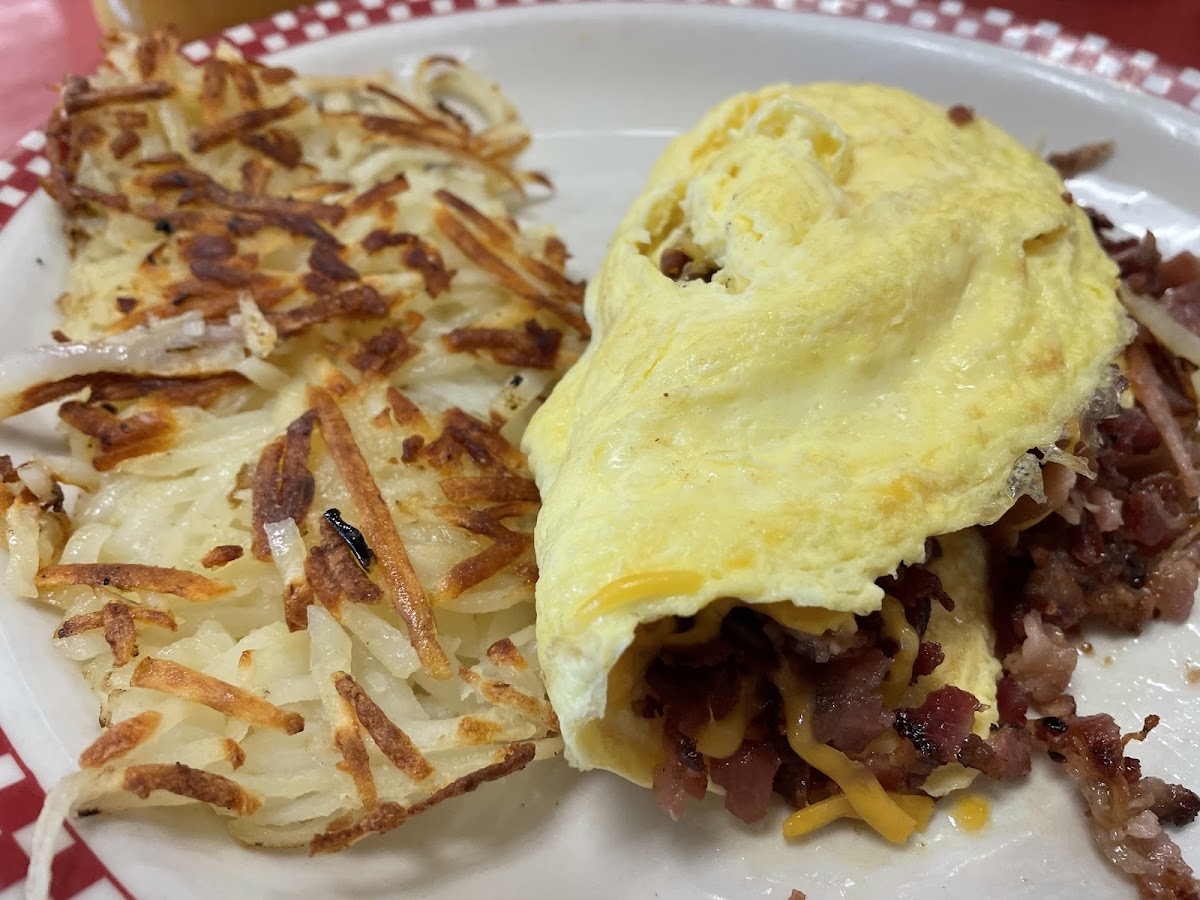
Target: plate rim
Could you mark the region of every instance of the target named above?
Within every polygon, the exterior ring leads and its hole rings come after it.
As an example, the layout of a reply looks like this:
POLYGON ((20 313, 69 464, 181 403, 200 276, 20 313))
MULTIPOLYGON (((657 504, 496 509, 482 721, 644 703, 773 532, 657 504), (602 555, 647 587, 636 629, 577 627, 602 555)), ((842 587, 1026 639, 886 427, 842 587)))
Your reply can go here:
MULTIPOLYGON (((638 6, 714 7, 846 19, 895 26, 942 38, 1003 48, 1022 60, 1032 60, 1200 114, 1200 69, 1164 62, 1154 52, 1130 49, 1097 34, 1078 34, 1049 21, 1018 16, 1002 8, 974 6, 960 0, 636 0, 638 6)), ((349 33, 426 18, 589 3, 619 5, 621 0, 321 0, 313 5, 240 24, 211 37, 187 43, 180 49, 195 64, 206 60, 224 40, 250 58, 261 58, 349 33)), ((10 839, 39 815, 46 792, 0 723, 0 763, 10 756, 20 778, 7 784, 0 780, 0 891, 19 884, 25 877, 23 868, 11 884, 6 879, 13 874, 25 852, 10 839)), ((0 155, 0 233, 14 223, 51 168, 45 154, 47 140, 44 130, 33 129, 0 155)), ((70 843, 58 856, 70 856, 67 877, 53 879, 53 900, 66 900, 92 888, 107 886, 109 893, 133 900, 133 895, 68 822, 63 824, 70 843)))
MULTIPOLYGON (((640 0, 647 3, 771 10, 784 14, 817 15, 905 27, 920 32, 991 45, 1160 100, 1200 115, 1200 69, 1163 61, 1152 51, 1131 49, 1096 33, 1079 34, 1050 20, 1021 17, 1004 8, 976 6, 961 0, 640 0)), ((214 36, 184 44, 182 53, 195 63, 207 59, 221 41, 228 41, 245 55, 256 58, 368 28, 419 19, 533 7, 607 2, 611 0, 320 0, 314 4, 231 27, 214 36)), ((0 155, 0 231, 8 226, 25 203, 39 192, 41 178, 49 173, 49 162, 44 153, 47 138, 43 129, 33 129, 0 155)))

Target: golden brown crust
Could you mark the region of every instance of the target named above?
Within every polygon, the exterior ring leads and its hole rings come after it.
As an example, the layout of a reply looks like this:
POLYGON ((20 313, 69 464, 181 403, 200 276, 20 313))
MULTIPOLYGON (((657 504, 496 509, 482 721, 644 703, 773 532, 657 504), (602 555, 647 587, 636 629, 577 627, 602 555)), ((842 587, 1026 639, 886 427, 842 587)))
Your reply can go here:
POLYGON ((172 378, 161 378, 111 373, 100 373, 90 379, 91 397, 92 402, 116 402, 144 397, 153 397, 171 406, 195 406, 207 409, 230 392, 250 384, 248 379, 236 372, 227 372, 214 375, 172 378))
POLYGON ((230 778, 190 767, 181 763, 168 764, 149 764, 132 766, 124 770, 123 788, 146 800, 154 790, 162 790, 230 810, 241 816, 251 815, 261 807, 262 799, 256 794, 245 789, 230 778))
POLYGON ((445 497, 454 503, 469 504, 480 502, 499 502, 518 501, 539 502, 540 498, 536 483, 531 479, 515 476, 501 475, 497 476, 455 476, 442 479, 439 484, 445 497))
POLYGON ((241 136, 252 133, 268 125, 297 114, 308 106, 300 97, 293 97, 280 106, 249 109, 235 114, 214 124, 193 133, 190 138, 189 145, 191 150, 198 153, 209 151, 241 136))
MULTIPOLYGON (((106 622, 104 608, 93 612, 76 615, 64 621, 55 632, 56 639, 64 639, 91 630, 105 627, 106 622)), ((158 626, 171 631, 177 631, 177 624, 173 615, 168 611, 126 602, 125 605, 135 621, 158 626)))
POLYGON ((482 551, 454 565, 431 591, 439 604, 450 601, 502 571, 526 553, 532 546, 532 536, 509 532, 512 536, 496 542, 482 551))
POLYGON ((304 729, 304 718, 300 714, 286 711, 246 690, 172 661, 146 658, 135 669, 130 682, 131 686, 154 690, 199 703, 231 717, 260 727, 276 729, 290 735, 298 733, 304 729))
POLYGON ((360 685, 347 673, 339 672, 334 674, 334 684, 339 694, 352 709, 357 720, 368 733, 379 748, 395 766, 415 781, 423 780, 433 774, 434 769, 404 731, 392 722, 360 685))
POLYGON ((525 671, 529 665, 514 643, 508 638, 502 638, 493 643, 486 651, 487 658, 499 669, 509 668, 519 671, 525 671))
POLYGON ((374 551, 392 604, 408 629, 409 638, 426 672, 437 679, 449 679, 453 673, 449 661, 439 643, 430 605, 376 482, 340 409, 330 393, 322 388, 309 387, 309 400, 316 411, 322 435, 349 491, 359 515, 363 535, 374 551))
POLYGON ((554 369, 558 361, 558 355, 562 340, 562 332, 556 329, 544 329, 534 318, 525 322, 521 330, 513 330, 498 328, 467 327, 457 328, 442 336, 442 341, 451 352, 474 352, 485 350, 499 364, 525 368, 554 369))
POLYGON ((368 753, 358 727, 353 725, 349 727, 339 727, 334 730, 333 741, 343 758, 343 762, 337 767, 349 774, 354 782, 356 790, 365 810, 372 810, 378 806, 378 794, 370 766, 368 753))
POLYGON ((242 557, 245 549, 238 545, 218 545, 207 552, 201 560, 201 565, 207 569, 219 568, 242 557))
POLYGON ((434 194, 441 204, 434 212, 433 219, 437 229, 466 256, 508 290, 539 308, 551 313, 585 337, 591 335, 582 311, 582 288, 566 279, 561 273, 547 265, 520 255, 514 249, 512 237, 504 228, 449 191, 441 189, 434 194))
POLYGON ((389 386, 386 393, 386 398, 398 425, 423 429, 428 428, 428 423, 421 409, 394 386, 389 386))
POLYGON ((418 235, 406 232, 394 233, 381 228, 369 233, 362 241, 363 248, 372 255, 390 247, 399 248, 402 262, 405 266, 421 275, 426 291, 431 298, 435 298, 449 287, 456 271, 447 268, 440 252, 436 246, 425 241, 418 235))
POLYGON ((409 183, 405 175, 401 174, 389 180, 377 183, 366 190, 351 201, 349 208, 350 212, 358 214, 365 213, 408 190, 409 183))
POLYGON ((283 601, 285 622, 290 632, 305 630, 307 626, 307 619, 308 607, 315 602, 315 595, 306 580, 288 582, 285 587, 283 601))
POLYGON ((312 326, 340 318, 382 318, 388 315, 392 304, 369 285, 361 284, 319 297, 308 304, 282 311, 272 311, 267 317, 281 338, 291 337, 312 326))
POLYGON ((368 576, 359 564, 350 548, 328 521, 322 517, 320 525, 321 542, 310 549, 305 561, 305 573, 308 584, 323 606, 336 613, 343 600, 357 603, 377 604, 383 596, 383 592, 368 576))
POLYGON ((465 452, 479 468, 492 474, 499 475, 524 470, 524 456, 504 438, 496 427, 486 424, 457 408, 452 408, 443 415, 443 432, 423 450, 423 458, 435 468, 442 470, 457 470, 460 457, 465 452))
POLYGON ((275 440, 262 451, 255 470, 252 495, 252 552, 257 559, 266 561, 272 557, 264 526, 291 518, 303 532, 307 514, 314 498, 315 484, 309 465, 312 432, 315 422, 315 412, 308 411, 292 422, 283 436, 275 440))
POLYGON ((283 128, 268 128, 262 131, 249 134, 243 134, 238 137, 239 143, 246 148, 254 150, 273 160, 289 170, 300 164, 303 158, 303 149, 298 137, 283 128))
POLYGON ((139 411, 122 418, 99 406, 70 400, 59 408, 59 416, 70 425, 97 441, 97 450, 91 462, 98 471, 110 470, 122 461, 140 456, 164 451, 174 444, 177 434, 177 426, 174 415, 166 408, 139 411))
POLYGON ((131 752, 151 738, 156 732, 162 720, 162 714, 153 710, 148 710, 133 717, 108 726, 80 755, 79 764, 82 769, 92 769, 99 768, 131 752))
POLYGON ((390 375, 417 355, 419 349, 415 344, 411 343, 401 329, 389 326, 367 340, 359 350, 349 360, 351 365, 368 376, 380 377, 390 375))
POLYGON ((239 769, 245 762, 246 758, 246 754, 244 750, 237 741, 227 738, 223 742, 226 759, 234 770, 239 769))
POLYGON ((198 574, 178 569, 129 563, 78 563, 46 566, 36 574, 34 583, 40 588, 48 588, 79 585, 98 587, 111 587, 120 591, 144 591, 170 594, 195 602, 214 600, 232 591, 233 587, 198 574))
POLYGON ((112 602, 105 604, 102 611, 104 622, 104 637, 113 654, 113 665, 118 668, 127 664, 138 655, 137 637, 134 619, 129 607, 122 603, 112 602))
POLYGON ((473 791, 482 784, 505 777, 522 769, 535 758, 536 748, 530 742, 506 746, 501 752, 501 760, 460 778, 435 793, 425 800, 406 808, 396 803, 384 803, 352 825, 341 829, 327 831, 314 837, 309 844, 309 855, 340 851, 371 834, 382 834, 401 825, 410 818, 427 811, 445 801, 473 791))
POLYGON ((163 99, 172 95, 175 90, 174 84, 164 81, 147 81, 135 84, 119 85, 103 88, 93 88, 85 78, 71 77, 64 82, 62 94, 62 108, 69 115, 100 107, 121 104, 130 104, 163 99))
POLYGON ((561 729, 557 717, 549 703, 529 695, 507 683, 489 679, 470 669, 462 668, 460 674, 464 681, 476 687, 485 699, 496 705, 510 708, 556 732, 561 729))

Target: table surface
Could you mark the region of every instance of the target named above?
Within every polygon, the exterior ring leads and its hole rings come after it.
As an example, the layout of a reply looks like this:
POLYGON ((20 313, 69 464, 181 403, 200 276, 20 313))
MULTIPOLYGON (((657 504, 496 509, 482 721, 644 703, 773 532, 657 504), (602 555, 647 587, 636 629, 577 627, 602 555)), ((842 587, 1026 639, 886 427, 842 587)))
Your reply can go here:
MULTIPOLYGON (((66 73, 88 73, 100 58, 97 45, 100 35, 89 0, 0 0, 0 150, 11 146, 23 133, 40 126, 53 101, 52 86, 66 73)), ((1001 0, 998 4, 1028 19, 1056 21, 1075 33, 1099 33, 1128 48, 1151 50, 1170 63, 1200 67, 1200 0, 1001 0)))

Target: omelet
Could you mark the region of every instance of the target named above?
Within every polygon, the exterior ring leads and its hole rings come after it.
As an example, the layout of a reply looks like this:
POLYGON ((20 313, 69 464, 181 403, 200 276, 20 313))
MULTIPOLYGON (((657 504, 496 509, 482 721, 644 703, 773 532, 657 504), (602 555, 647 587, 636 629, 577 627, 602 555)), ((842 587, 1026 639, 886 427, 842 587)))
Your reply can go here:
MULTIPOLYGON (((585 299, 593 342, 534 417, 523 441, 544 502, 536 528, 538 653, 572 762, 582 768, 603 767, 647 785, 662 767, 663 715, 630 711, 670 634, 698 626, 705 610, 750 607, 782 630, 830 641, 883 618, 890 647, 901 642, 902 616, 888 616, 882 579, 927 561, 927 540, 996 521, 1037 478, 1036 448, 1050 453, 1094 395, 1113 379, 1114 363, 1133 332, 1117 297, 1118 274, 1056 173, 1035 154, 982 117, 962 116, 901 90, 873 84, 777 85, 725 100, 667 149, 619 227, 585 299)), ((943 669, 985 706, 995 707, 996 676, 985 602, 945 640, 943 669)), ((852 752, 823 770, 855 804, 849 782, 871 780, 852 752)), ((777 687, 792 717, 789 693, 813 693, 781 667, 777 687)))

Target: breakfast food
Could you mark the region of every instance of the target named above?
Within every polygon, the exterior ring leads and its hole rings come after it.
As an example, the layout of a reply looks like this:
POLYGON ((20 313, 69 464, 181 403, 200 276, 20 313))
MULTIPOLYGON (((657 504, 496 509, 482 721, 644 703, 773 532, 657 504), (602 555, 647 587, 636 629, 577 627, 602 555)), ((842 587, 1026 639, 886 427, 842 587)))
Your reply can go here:
MULTIPOLYGON (((929 814, 930 799, 983 773, 996 779, 1024 775, 1031 764, 1025 699, 1075 710, 1045 663, 1062 657, 1062 632, 1085 614, 1098 585, 1076 578, 1075 619, 1065 619, 1047 560, 1069 542, 1050 520, 1092 523, 1095 496, 1083 488, 1107 465, 1104 440, 1153 419, 1139 453, 1179 438, 1179 426, 1146 386, 1149 336, 1138 337, 1118 298, 1118 269, 1052 167, 965 107, 947 110, 897 90, 865 85, 777 86, 726 100, 667 150, 620 227, 584 303, 593 341, 530 424, 524 444, 544 501, 536 529, 539 654, 571 762, 583 768, 604 767, 649 787, 672 817, 714 784, 735 816, 757 820, 775 792, 797 808, 784 831, 797 836, 837 817, 857 816, 889 840, 904 842, 929 814), (988 595, 1001 576, 1015 586, 995 603, 1008 673, 994 654, 988 595), (1039 528, 1058 536, 1030 555, 1039 528), (1005 551, 991 572, 984 541, 1005 551)), ((1167 472, 1156 458, 1172 530, 1140 558, 1151 565, 1124 597, 1132 628, 1151 616, 1186 617, 1197 572, 1188 557, 1197 516, 1172 479, 1195 484, 1188 449, 1167 472), (1174 591, 1145 589, 1166 578, 1170 565, 1174 591)), ((1196 884, 1151 811, 1156 784, 1125 765, 1118 733, 1104 745, 1132 804, 1108 816, 1108 846, 1148 893, 1160 883, 1196 884), (1162 852, 1150 854, 1129 822, 1141 812, 1162 852)), ((1163 821, 1183 821, 1196 813, 1196 795, 1179 788, 1180 814, 1163 821)), ((1090 764, 1080 737, 1071 766, 1085 782, 1090 764)), ((1072 717, 1043 726, 1065 736, 1080 727, 1072 717)))
POLYGON ((226 46, 198 67, 181 57, 170 33, 113 40, 104 69, 92 80, 68 79, 49 131, 48 191, 62 208, 73 257, 56 343, 3 363, 0 406, 7 417, 56 401, 68 452, 2 464, 10 593, 50 603, 62 617, 53 640, 98 695, 103 732, 80 756, 81 770, 51 792, 35 844, 32 890, 45 892, 54 835, 63 816, 157 805, 199 805, 228 816, 231 833, 248 844, 336 850, 558 750, 557 723, 542 688, 533 640, 532 524, 539 498, 516 445, 537 399, 577 356, 583 340, 582 288, 564 276, 565 246, 546 228, 521 229, 512 217, 541 177, 515 167, 529 134, 499 89, 451 58, 426 59, 407 88, 385 77, 312 79, 242 59, 226 46))

